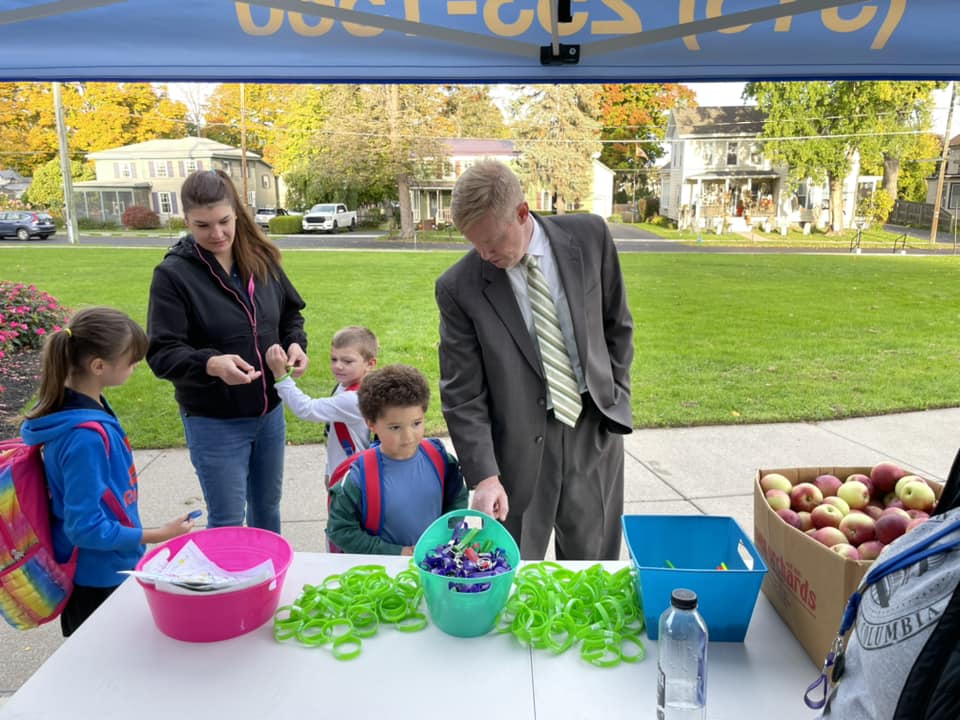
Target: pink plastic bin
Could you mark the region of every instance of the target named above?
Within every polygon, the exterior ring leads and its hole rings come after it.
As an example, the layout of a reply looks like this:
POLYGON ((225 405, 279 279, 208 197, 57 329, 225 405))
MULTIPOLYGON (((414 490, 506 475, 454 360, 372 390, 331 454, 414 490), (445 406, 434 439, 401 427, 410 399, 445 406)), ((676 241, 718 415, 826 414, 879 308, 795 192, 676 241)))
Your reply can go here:
POLYGON ((174 639, 191 642, 212 642, 232 638, 255 630, 270 619, 278 606, 285 576, 293 557, 292 546, 282 536, 266 530, 244 527, 224 527, 195 531, 167 541, 148 552, 136 566, 137 571, 163 548, 169 548, 172 556, 190 539, 213 561, 228 571, 246 570, 271 558, 276 572, 275 578, 236 592, 213 595, 200 593, 185 595, 167 593, 156 590, 153 585, 138 580, 144 590, 155 623, 160 631, 174 639))

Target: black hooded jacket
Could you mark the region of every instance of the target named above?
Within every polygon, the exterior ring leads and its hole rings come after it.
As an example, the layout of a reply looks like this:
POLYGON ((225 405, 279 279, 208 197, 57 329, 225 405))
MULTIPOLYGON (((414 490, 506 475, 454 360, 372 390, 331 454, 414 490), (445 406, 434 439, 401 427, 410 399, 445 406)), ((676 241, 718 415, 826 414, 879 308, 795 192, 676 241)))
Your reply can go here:
POLYGON ((170 248, 154 272, 150 290, 148 317, 149 347, 146 360, 156 376, 174 383, 176 400, 187 414, 218 418, 253 417, 264 414, 278 405, 280 400, 273 386, 274 377, 265 363, 266 348, 278 342, 284 349, 296 342, 306 351, 307 343, 302 314, 305 304, 281 268, 277 266, 266 283, 254 278, 253 286, 237 282, 227 274, 212 254, 202 249, 188 236, 170 248), (230 386, 205 372, 208 358, 221 354, 237 354, 263 373, 261 377, 250 384, 230 386))

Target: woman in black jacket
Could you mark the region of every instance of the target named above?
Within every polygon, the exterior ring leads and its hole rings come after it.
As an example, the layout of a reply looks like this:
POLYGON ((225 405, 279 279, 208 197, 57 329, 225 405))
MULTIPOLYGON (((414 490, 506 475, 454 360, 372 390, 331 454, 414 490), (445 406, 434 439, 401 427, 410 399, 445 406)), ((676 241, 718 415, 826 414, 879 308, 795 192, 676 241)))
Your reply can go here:
POLYGON ((148 364, 156 375, 173 383, 191 457, 207 502, 208 526, 248 525, 279 532, 285 436, 285 421, 282 405, 273 385, 276 380, 265 363, 266 349, 277 342, 287 350, 290 376, 300 377, 308 366, 307 341, 301 312, 306 305, 283 272, 279 250, 265 238, 250 216, 229 177, 220 171, 204 170, 189 175, 181 189, 181 200, 189 235, 170 248, 152 276, 148 316, 148 364))

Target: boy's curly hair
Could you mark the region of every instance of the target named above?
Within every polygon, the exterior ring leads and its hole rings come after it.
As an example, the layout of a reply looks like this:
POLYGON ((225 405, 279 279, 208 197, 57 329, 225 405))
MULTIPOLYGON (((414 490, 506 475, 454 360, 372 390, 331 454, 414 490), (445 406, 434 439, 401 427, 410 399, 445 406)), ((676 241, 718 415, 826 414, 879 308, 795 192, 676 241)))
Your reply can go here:
POLYGON ((383 415, 388 408, 417 406, 426 411, 429 405, 430 391, 428 382, 420 371, 410 366, 399 364, 392 364, 371 372, 363 378, 358 393, 359 408, 365 420, 375 422, 383 415))

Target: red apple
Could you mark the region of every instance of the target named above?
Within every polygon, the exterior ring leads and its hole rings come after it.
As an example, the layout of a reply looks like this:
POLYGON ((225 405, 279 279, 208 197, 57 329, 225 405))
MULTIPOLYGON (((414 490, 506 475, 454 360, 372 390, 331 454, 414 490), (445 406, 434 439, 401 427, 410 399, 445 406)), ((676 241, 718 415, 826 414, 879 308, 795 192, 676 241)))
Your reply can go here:
POLYGON ((771 508, 775 511, 783 509, 789 509, 791 505, 791 496, 782 490, 776 489, 766 490, 765 497, 771 508))
POLYGON ((793 487, 790 494, 791 502, 791 508, 797 511, 811 511, 822 502, 823 496, 820 490, 816 486, 811 483, 799 483, 793 487))
POLYGON ((880 506, 872 504, 868 504, 865 508, 864 507, 862 511, 875 520, 882 514, 883 508, 880 506))
POLYGON ((860 544, 857 548, 863 560, 875 560, 885 546, 884 544, 876 540, 871 540, 860 544))
POLYGON ((797 512, 789 508, 784 508, 776 511, 777 515, 788 524, 798 529, 801 529, 800 519, 797 512))
POLYGON ((851 513, 843 518, 840 523, 839 528, 847 537, 852 545, 858 546, 862 543, 875 539, 875 521, 867 515, 863 513, 859 513, 855 514, 851 513))
POLYGON ((928 519, 930 514, 922 510, 915 509, 909 508, 911 509, 906 509, 907 514, 909 515, 911 519, 918 519, 916 518, 928 519))
POLYGON ((931 487, 924 481, 912 481, 904 485, 900 494, 900 498, 906 508, 921 510, 928 512, 934 507, 936 500, 935 494, 931 487))
POLYGON ((813 532, 812 537, 822 544, 828 547, 838 544, 847 542, 847 538, 838 528, 830 527, 822 527, 813 532))
POLYGON ((846 478, 845 482, 857 481, 862 483, 868 488, 868 495, 873 496, 874 492, 874 486, 873 482, 868 475, 861 473, 853 473, 846 478))
POLYGON ((889 544, 905 533, 910 520, 906 513, 901 514, 894 512, 890 512, 883 515, 875 521, 875 527, 876 539, 884 544, 889 544))
POLYGON ((894 463, 890 462, 881 462, 874 466, 870 474, 872 480, 874 485, 875 493, 880 494, 885 494, 894 490, 897 481, 908 473, 894 463))
POLYGON ((779 489, 789 493, 793 486, 790 480, 783 475, 778 473, 769 473, 760 478, 760 486, 765 491, 772 489, 779 489))
POLYGON ((815 528, 830 527, 839 528, 840 524, 844 517, 840 511, 835 506, 824 503, 813 509, 810 513, 812 523, 815 528))
POLYGON ((821 491, 824 498, 837 495, 837 491, 842 484, 842 481, 834 475, 830 474, 824 474, 818 476, 814 481, 814 483, 821 491))
POLYGON ((837 495, 848 504, 851 509, 860 509, 866 507, 870 500, 870 494, 867 485, 860 481, 855 479, 845 481, 838 491, 837 495))
POLYGON ((856 547, 847 543, 837 543, 829 548, 834 552, 843 557, 848 559, 857 561, 861 559, 860 554, 856 547))
POLYGON ((811 513, 806 511, 800 511, 797 513, 800 523, 800 529, 805 532, 809 530, 814 528, 811 517, 811 513))
POLYGON ((822 504, 834 505, 841 513, 841 515, 847 515, 851 510, 850 506, 842 498, 835 496, 828 497, 825 497, 822 504))

